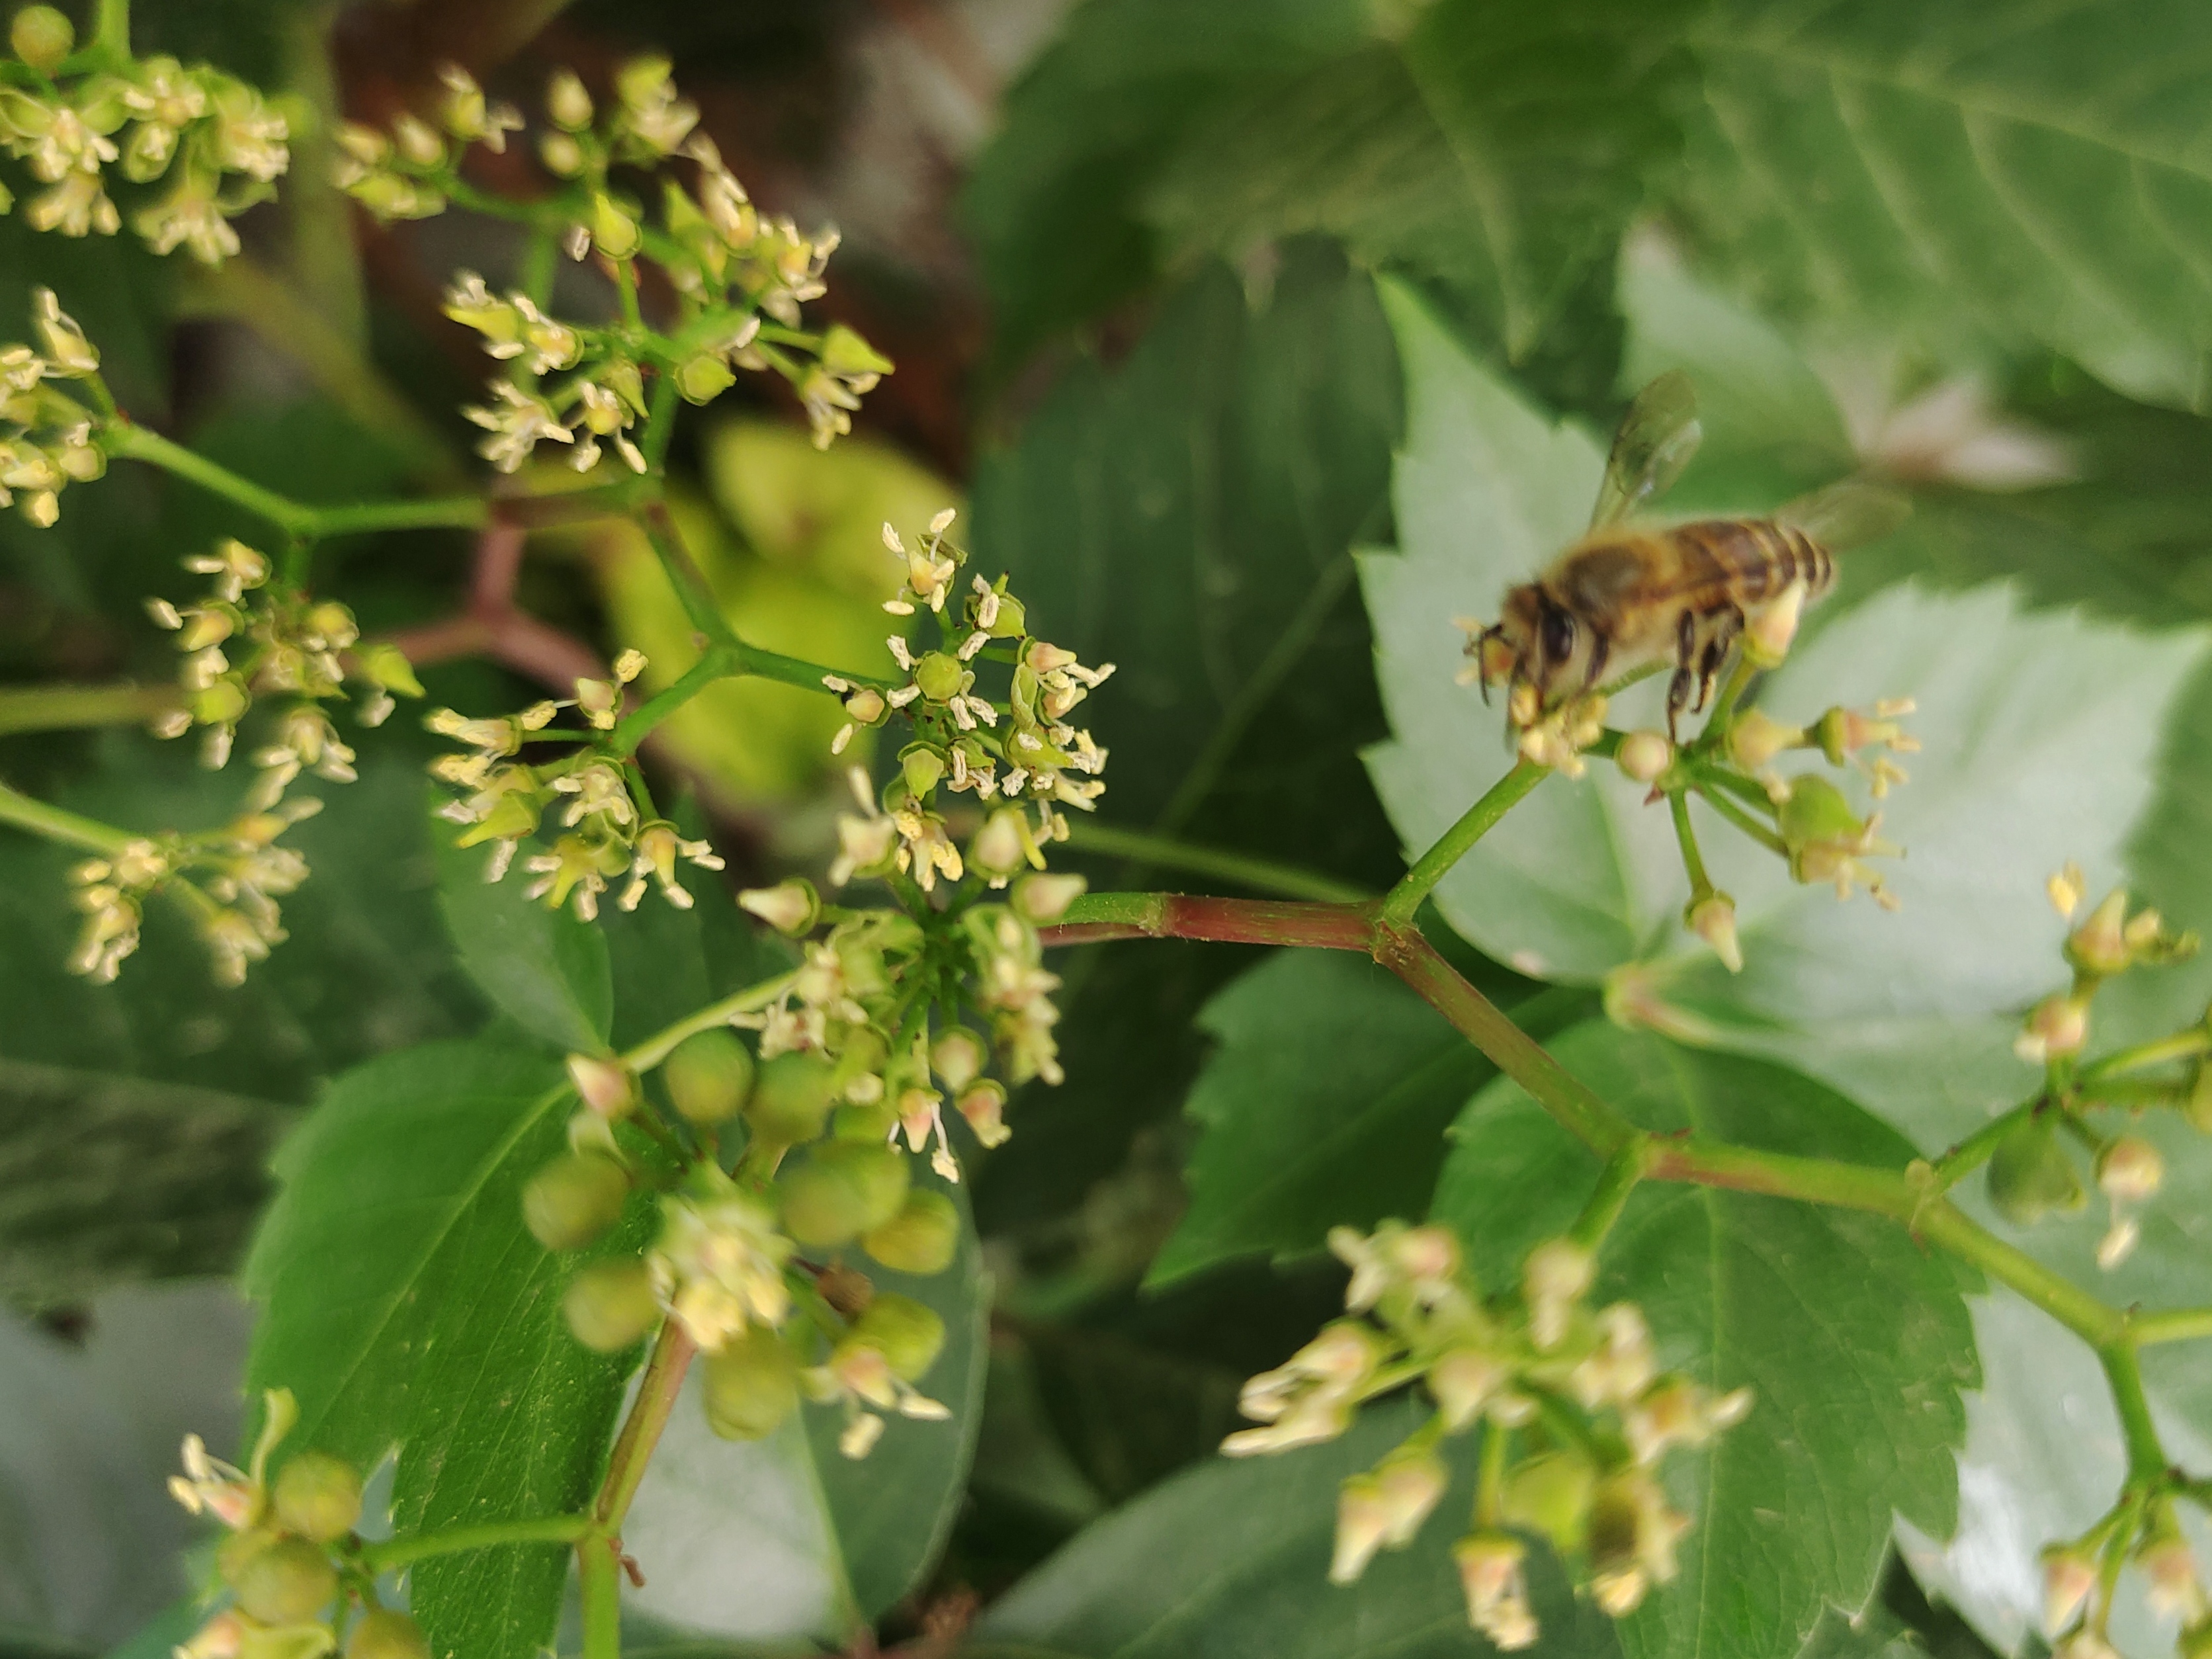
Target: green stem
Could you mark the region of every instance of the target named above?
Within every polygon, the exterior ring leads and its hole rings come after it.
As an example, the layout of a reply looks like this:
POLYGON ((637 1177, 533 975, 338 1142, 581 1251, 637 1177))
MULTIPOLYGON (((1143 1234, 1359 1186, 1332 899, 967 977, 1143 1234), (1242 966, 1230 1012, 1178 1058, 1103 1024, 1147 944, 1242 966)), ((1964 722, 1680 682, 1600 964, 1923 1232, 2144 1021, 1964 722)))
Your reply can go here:
POLYGON ((482 495, 392 501, 310 508, 317 537, 326 537, 391 530, 428 528, 482 528, 492 522, 493 507, 482 495))
POLYGON ((1473 1518, 1476 1528, 1494 1529, 1499 1525, 1503 1491, 1511 1431, 1494 1420, 1485 1424, 1473 1518))
POLYGON ((691 626, 710 645, 741 653, 744 648, 724 616, 710 584, 690 556, 665 502, 655 500, 644 505, 635 514, 691 626))
POLYGON ((1372 897, 1371 893, 1320 873, 1226 850, 1200 847, 1171 837, 1107 824, 1073 814, 1068 816, 1071 844, 1079 850, 1094 852, 1103 856, 1129 859, 1164 869, 1176 869, 1235 883, 1257 892, 1280 897, 1352 903, 1372 897))
POLYGON ((795 975, 787 974, 752 985, 695 1012, 644 1041, 620 1056, 623 1064, 633 1072, 643 1073, 658 1066, 685 1039, 700 1031, 726 1024, 733 1014, 756 1012, 776 1001, 790 988, 795 975))
POLYGON ((250 511, 297 538, 312 538, 317 532, 316 517, 313 510, 256 484, 143 427, 119 422, 107 428, 106 446, 111 457, 139 460, 182 477, 250 511))
POLYGON ((2212 1308, 2193 1308, 2136 1315, 2130 1320, 2130 1333, 2138 1346, 2178 1341, 2212 1338, 2212 1308))
POLYGON ((1724 795, 1700 787, 1699 797, 1724 818, 1747 836, 1778 854, 1787 857, 1788 847, 1774 831, 1760 824, 1724 795))
POLYGON ((138 723, 179 705, 182 695, 174 685, 122 684, 107 686, 37 685, 0 689, 0 734, 138 723))
POLYGON ((362 1562, 376 1574, 394 1571, 422 1559, 506 1545, 536 1543, 572 1544, 589 1535, 595 1523, 590 1515, 564 1515, 488 1522, 366 1544, 362 1552, 362 1562))
POLYGON ((1677 789, 1668 795, 1670 814, 1684 865, 1692 884, 1692 905, 1711 896, 1715 890, 1703 860, 1688 811, 1686 793, 1677 789))
POLYGON ((639 302, 637 284, 634 264, 630 258, 612 260, 623 318, 631 329, 642 332, 645 327, 639 302))
POLYGON ((2199 1058, 2212 1052, 2212 1030, 2198 1025, 2170 1036, 2118 1050, 2084 1068, 2079 1076, 2084 1088, 2101 1079, 2116 1077, 2178 1060, 2199 1058))
POLYGON ((1524 757, 1492 786, 1442 838, 1419 859, 1382 902, 1380 916, 1388 922, 1409 922, 1428 895, 1474 843, 1548 775, 1549 769, 1524 757))
POLYGON ((2117 1340, 2100 1346, 2098 1351, 2119 1414, 2128 1452, 2130 1481, 2140 1483, 2158 1481, 2170 1467, 2152 1418, 2133 1341, 2117 1340))
POLYGON ((131 0, 99 0, 92 45, 96 50, 112 56, 118 63, 128 61, 131 56, 131 0))
POLYGON ((1594 1190, 1567 1236, 1577 1244, 1590 1253, 1596 1251, 1618 1220, 1633 1189, 1644 1177, 1650 1160, 1651 1142, 1648 1136, 1640 1134, 1626 1140, 1607 1162, 1594 1190))
POLYGON ((644 738, 670 715, 708 686, 739 672, 737 657, 724 647, 711 647, 676 681, 619 720, 605 744, 613 754, 626 757, 633 755, 644 738))
POLYGON ((1990 1121, 1966 1139, 1958 1143, 1932 1164, 1936 1190, 1948 1191, 1990 1158, 2000 1143, 2025 1118, 2033 1113, 2042 1097, 2038 1097, 2013 1108, 1990 1121))
POLYGON ((577 1544, 581 1611, 583 1659, 617 1659, 620 1653, 620 1547, 610 1538, 589 1537, 577 1544))
POLYGON ((37 800, 0 783, 0 823, 9 824, 60 843, 107 854, 118 854, 137 838, 124 831, 37 800))
POLYGON ((1711 748, 1729 729, 1737 703, 1757 671, 1746 653, 1740 651, 1735 665, 1717 700, 1695 745, 1700 751, 1711 748))

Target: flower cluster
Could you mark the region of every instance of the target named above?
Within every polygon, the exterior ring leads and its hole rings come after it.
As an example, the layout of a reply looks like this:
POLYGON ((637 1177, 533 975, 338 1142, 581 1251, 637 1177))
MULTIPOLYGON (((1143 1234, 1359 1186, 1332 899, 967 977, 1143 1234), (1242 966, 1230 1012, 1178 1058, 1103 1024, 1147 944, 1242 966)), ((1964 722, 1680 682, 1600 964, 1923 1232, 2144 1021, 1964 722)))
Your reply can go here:
MULTIPOLYGON (((827 292, 822 276, 838 241, 834 231, 807 237, 789 219, 763 216, 698 125, 697 108, 676 93, 665 58, 631 60, 615 73, 612 100, 603 109, 574 74, 562 70, 550 83, 538 156, 559 185, 539 220, 573 258, 601 258, 623 294, 623 316, 602 325, 557 320, 542 310, 544 299, 514 289, 498 295, 476 272, 460 272, 446 295, 445 314, 482 336, 487 353, 521 371, 466 414, 488 431, 478 449, 501 471, 516 471, 541 442, 563 443, 577 471, 595 467, 607 448, 635 471, 648 465, 630 429, 647 416, 647 375, 665 376, 685 400, 703 405, 734 384, 738 373, 774 371, 789 380, 822 447, 850 430, 850 415, 892 365, 850 329, 836 325, 818 335, 802 331, 801 307, 827 292), (676 296, 677 314, 665 333, 647 328, 637 307, 639 258, 658 266, 676 296), (662 173, 658 219, 610 178, 617 165, 662 173)), ((436 123, 404 113, 388 131, 353 124, 342 130, 337 183, 380 218, 421 218, 476 198, 459 170, 469 145, 501 150, 524 119, 511 106, 490 102, 463 70, 448 66, 436 123)))
POLYGON ((282 1656, 283 1659, 317 1659, 343 1646, 346 1659, 429 1659, 429 1643, 410 1614, 381 1607, 356 1565, 363 1487, 358 1472, 337 1458, 312 1450, 295 1451, 270 1479, 271 1455, 299 1419, 294 1397, 281 1389, 264 1395, 262 1427, 247 1468, 243 1470, 210 1457, 198 1435, 187 1436, 183 1445, 184 1474, 170 1480, 171 1493, 192 1514, 211 1516, 228 1530, 214 1559, 215 1576, 229 1601, 174 1650, 179 1659, 245 1659, 245 1656, 282 1656))
MULTIPOLYGON (((159 255, 183 246, 202 263, 217 265, 240 248, 230 219, 273 193, 273 182, 289 166, 287 122, 253 87, 204 64, 186 68, 173 58, 156 56, 55 82, 46 80, 70 55, 74 34, 65 17, 39 5, 17 13, 10 34, 15 54, 36 71, 46 89, 0 86, 0 141, 45 189, 31 199, 23 215, 33 228, 78 237, 118 233, 124 216, 106 191, 111 167, 133 186, 167 180, 166 188, 131 215, 131 228, 159 255)), ((13 198, 0 186, 0 211, 13 198)))
POLYGON ((422 690, 404 654, 386 644, 362 644, 352 611, 337 601, 316 600, 290 583, 273 581, 269 557, 233 538, 208 552, 184 559, 185 569, 210 579, 210 592, 185 608, 158 597, 146 602, 150 618, 175 635, 185 702, 155 721, 155 735, 176 738, 198 726, 205 730, 204 759, 211 769, 228 764, 239 723, 260 696, 289 699, 270 743, 252 753, 262 776, 248 800, 253 811, 271 811, 303 769, 337 783, 354 781, 354 750, 342 741, 321 705, 354 686, 358 724, 373 728, 389 716, 397 694, 419 697, 422 690))
POLYGON ((2054 1659, 2119 1659, 2106 1633, 2114 1594, 2124 1565, 2138 1570, 2146 1582, 2152 1610, 2180 1626, 2176 1651, 2185 1658, 2203 1653, 2212 1640, 2212 1606, 2171 1496, 2161 1493, 2148 1503, 2124 1503, 2075 1540, 2050 1547, 2043 1553, 2044 1632, 2053 1643, 2054 1659))
POLYGON ((957 580, 969 555, 947 538, 954 514, 938 514, 911 548, 888 523, 883 532, 886 548, 906 566, 906 581, 885 610, 904 618, 927 611, 939 639, 934 648, 920 651, 902 634, 886 643, 905 681, 885 688, 827 676, 823 684, 842 699, 849 720, 831 745, 839 753, 860 726, 881 726, 895 714, 905 716, 914 733, 880 805, 862 791, 862 817, 840 820, 841 855, 830 875, 834 883, 896 869, 929 892, 940 877, 957 883, 972 864, 992 888, 1003 888, 1024 868, 1044 869, 1043 846, 1067 836, 1056 808, 1094 809, 1108 753, 1066 717, 1115 668, 1086 668, 1072 653, 1031 634, 1022 603, 1007 592, 1005 575, 994 584, 977 574, 963 593, 957 580), (987 816, 963 859, 938 806, 939 790, 1007 803, 987 816), (997 700, 978 691, 977 663, 1006 665, 1006 693, 997 700))
POLYGON ((556 812, 559 831, 550 846, 523 859, 528 896, 556 909, 568 905, 581 920, 593 920, 611 881, 628 878, 616 901, 623 910, 634 910, 652 885, 677 908, 690 908, 692 897, 678 879, 678 860, 717 872, 725 866, 707 842, 684 837, 674 824, 655 815, 632 762, 601 750, 590 739, 615 727, 624 687, 647 666, 643 655, 632 650, 617 658, 611 680, 579 678, 573 699, 542 702, 510 716, 474 720, 442 708, 426 718, 428 729, 465 744, 465 752, 442 757, 430 766, 434 776, 465 793, 440 809, 440 816, 462 827, 458 846, 491 845, 485 880, 504 880, 525 841, 538 833, 545 814, 556 812), (549 762, 527 762, 516 757, 526 743, 542 740, 584 745, 549 762), (587 731, 553 727, 556 717, 568 708, 582 714, 587 731))
POLYGON ((1348 1429, 1359 1403, 1418 1375, 1436 1406, 1434 1415, 1376 1468, 1342 1484, 1331 1580, 1354 1582, 1379 1550, 1412 1542, 1449 1485, 1440 1444, 1479 1425, 1488 1437, 1471 1531, 1454 1546, 1474 1627, 1508 1651, 1532 1646, 1540 1633, 1527 1599, 1522 1532, 1547 1538, 1565 1559, 1582 1562, 1596 1602, 1615 1618, 1638 1607, 1652 1584, 1671 1580, 1686 1519, 1669 1507, 1656 1470, 1669 1449, 1700 1446, 1748 1414, 1753 1399, 1745 1389, 1718 1395, 1683 1376, 1660 1371, 1644 1315, 1632 1304, 1587 1307, 1595 1267, 1590 1251, 1568 1239, 1553 1239, 1530 1252, 1517 1294, 1484 1298, 1465 1271, 1457 1239, 1447 1228, 1385 1223, 1370 1236, 1337 1228, 1329 1246, 1352 1269, 1345 1319, 1330 1325, 1283 1366, 1248 1381, 1239 1408, 1264 1425, 1231 1435, 1222 1448, 1232 1456, 1274 1452, 1333 1439, 1348 1429))
POLYGON ((68 967, 101 983, 114 981, 123 962, 138 948, 145 900, 155 891, 169 891, 182 902, 212 958, 216 979, 225 985, 242 984, 249 967, 286 938, 276 899, 296 890, 310 873, 306 860, 295 849, 276 843, 286 829, 319 811, 320 801, 301 798, 272 808, 251 811, 217 830, 130 840, 112 854, 78 864, 71 874, 75 902, 86 918, 68 967))
POLYGON ((2085 1064, 2094 999, 2104 982, 2137 966, 2165 966, 2192 957, 2200 945, 2197 934, 2172 933, 2154 908, 2130 909, 2126 890, 2116 888, 2093 908, 2085 904, 2085 878, 2070 864, 2048 883, 2051 902, 2070 926, 2062 950, 2073 984, 2035 1004, 2025 1016, 2014 1048, 2021 1059, 2045 1068, 2045 1091, 1998 1138, 1989 1159, 1988 1188, 1992 1204, 2008 1220, 2022 1226, 2086 1208, 2088 1196, 2060 1132, 2091 1146, 2094 1183, 2109 1205, 2109 1223, 2096 1255, 2101 1267, 2113 1269, 2131 1254, 2141 1236, 2136 1210, 2160 1190, 2165 1161, 2153 1142, 2133 1132, 2105 1138, 2087 1121, 2084 1112, 2096 1105, 2166 1106, 2181 1111, 2200 1128, 2212 1127, 2212 1090, 2205 1087, 2204 1054, 2212 1046, 2212 1027, 2202 1023, 2179 1034, 2085 1064))
POLYGON ((33 319, 40 345, 14 343, 0 346, 0 507, 15 505, 33 525, 48 528, 58 520, 60 494, 70 483, 88 482, 102 476, 107 461, 94 439, 92 411, 58 387, 56 381, 88 379, 97 375, 100 356, 74 320, 61 310, 53 291, 41 287, 33 292, 33 319))
MULTIPOLYGON (((916 1419, 944 1419, 949 1411, 915 1387, 944 1344, 943 1320, 923 1304, 877 1291, 862 1272, 824 1255, 855 1246, 870 1261, 905 1273, 935 1275, 953 1261, 963 1226, 946 1195, 914 1182, 909 1153, 896 1145, 898 1118, 879 1088, 854 1102, 852 1065, 833 1062, 817 1048, 763 1049, 759 1060, 725 1024, 696 1031, 667 1054, 660 1072, 666 1115, 623 1060, 572 1054, 568 1068, 581 1105, 568 1126, 569 1149, 534 1175, 522 1194, 525 1222, 549 1250, 585 1250, 615 1227, 635 1189, 657 1185, 658 1236, 644 1252, 582 1266, 565 1292, 564 1312, 577 1340, 603 1352, 627 1349, 669 1319, 706 1358, 706 1408, 711 1426, 726 1437, 754 1439, 773 1431, 807 1398, 843 1409, 845 1455, 863 1457, 884 1431, 883 1410, 916 1419), (693 1147, 672 1185, 645 1154, 645 1145, 693 1147), (721 1162, 721 1148, 741 1143, 733 1173, 721 1162)), ((773 981, 754 1001, 786 988, 773 981)))

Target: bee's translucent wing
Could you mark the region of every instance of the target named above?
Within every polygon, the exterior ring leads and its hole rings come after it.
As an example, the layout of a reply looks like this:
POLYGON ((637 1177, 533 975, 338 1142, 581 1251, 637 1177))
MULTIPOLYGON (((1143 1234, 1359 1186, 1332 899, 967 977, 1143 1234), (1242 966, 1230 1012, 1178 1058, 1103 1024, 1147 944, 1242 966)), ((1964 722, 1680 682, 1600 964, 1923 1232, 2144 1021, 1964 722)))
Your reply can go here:
POLYGON ((1686 467, 1702 439, 1693 385, 1686 373, 1675 369, 1652 380, 1638 393, 1617 431, 1592 516, 1593 530, 1619 520, 1668 488, 1686 467))
POLYGON ((1911 502, 1900 490, 1854 478, 1847 478, 1788 503, 1774 515, 1778 520, 1798 529, 1832 552, 1875 541, 1899 528, 1911 516, 1911 502))

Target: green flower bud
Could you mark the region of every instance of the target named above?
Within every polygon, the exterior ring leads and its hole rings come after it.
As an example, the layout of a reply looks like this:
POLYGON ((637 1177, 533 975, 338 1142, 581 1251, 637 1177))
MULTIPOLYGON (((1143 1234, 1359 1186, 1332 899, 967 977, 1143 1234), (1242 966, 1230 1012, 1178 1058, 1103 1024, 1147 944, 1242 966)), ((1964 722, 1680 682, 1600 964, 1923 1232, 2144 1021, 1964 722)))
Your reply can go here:
POLYGON ((222 1540, 216 1554, 216 1572, 223 1583, 234 1586, 254 1559, 277 1541, 279 1534, 265 1528, 250 1528, 234 1534, 222 1540))
POLYGON ((825 1142, 783 1179, 783 1219, 787 1232, 801 1244, 812 1247, 835 1247, 885 1224, 899 1212, 907 1195, 911 1176, 906 1155, 892 1146, 848 1140, 825 1142))
POLYGON ((378 1607, 366 1612, 355 1626, 344 1649, 344 1659, 430 1659, 431 1649, 417 1622, 407 1613, 378 1607))
POLYGON ((821 1133, 830 1110, 834 1066, 825 1057, 811 1053, 787 1053, 765 1061, 759 1067, 757 1082, 744 1108, 746 1120, 754 1134, 763 1142, 787 1146, 811 1141, 821 1133))
POLYGON ((2087 1195, 2072 1162, 2058 1142, 2056 1122, 2051 1115, 2042 1113, 2021 1122, 2001 1139, 1988 1164, 1988 1188, 1991 1202, 1999 1213, 2015 1225, 2029 1226, 2053 1213, 2078 1211, 2087 1204, 2087 1195))
POLYGON ((237 720, 250 706, 251 697, 243 684, 234 677, 224 677, 192 696, 191 710, 195 721, 204 725, 221 725, 237 720))
POLYGON ((774 1330, 757 1325, 749 1327, 707 1360, 704 1395, 709 1427, 720 1437, 736 1440, 757 1440, 772 1432, 795 1413, 799 1403, 799 1368, 787 1345, 774 1330))
POLYGON ((354 651, 355 662, 361 674, 385 690, 401 696, 421 697, 425 692, 404 653, 389 643, 374 642, 358 647, 354 651))
POLYGON ((1021 638, 1027 632, 1025 609, 1020 599, 1000 591, 997 612, 988 631, 993 639, 1021 638))
POLYGON ((637 222, 611 196, 601 191, 593 198, 591 224, 592 240, 599 251, 611 258, 623 259, 634 256, 641 244, 641 235, 637 222))
POLYGON ((590 126, 593 114, 592 101, 579 77, 571 70, 562 70, 555 74, 548 85, 547 112, 556 125, 574 131, 590 126))
POLYGON ((877 1145, 886 1141, 898 1122, 896 1105, 888 1096, 866 1103, 849 1103, 838 1106, 832 1119, 831 1134, 835 1140, 877 1145))
POLYGON ((898 1214, 864 1235, 861 1243, 867 1254, 878 1262, 896 1271, 925 1276, 940 1273, 950 1264, 957 1250, 960 1231, 959 1214, 952 1201, 939 1191, 923 1188, 910 1190, 898 1214))
POLYGON ((321 1452, 302 1451, 287 1461, 275 1482, 272 1496, 276 1522, 286 1529, 319 1544, 334 1543, 351 1532, 360 1518, 362 1489, 359 1474, 343 1461, 321 1452))
POLYGON ((696 405, 709 403, 735 382, 735 374, 719 355, 703 352, 688 360, 677 369, 676 382, 682 397, 696 405))
POLYGON ((818 355, 821 365, 833 374, 843 376, 879 375, 893 372, 894 362, 873 349, 860 335, 842 324, 831 325, 824 336, 818 355))
POLYGON ((1673 745, 1663 732, 1650 730, 1638 730, 1625 735, 1616 753, 1616 762, 1622 772, 1635 781, 1649 784, 1656 781, 1674 763, 1673 745))
POLYGON ((570 1082, 586 1107, 611 1121, 629 1115, 639 1104, 635 1075, 620 1061, 580 1054, 570 1054, 565 1062, 570 1082))
POLYGON ((574 137, 564 132, 546 133, 539 139, 540 157, 550 172, 561 178, 573 178, 582 169, 584 160, 581 147, 574 137))
POLYGON ((581 1345, 598 1352, 616 1352, 637 1343, 659 1321, 660 1312, 647 1268, 642 1261, 635 1260, 593 1264, 579 1271, 563 1296, 563 1312, 572 1333, 581 1345))
POLYGON ((1778 823, 1784 842, 1794 851, 1814 842, 1828 840, 1850 841, 1863 835, 1865 827, 1851 808, 1847 799, 1834 784, 1814 773, 1793 779, 1788 798, 1778 810, 1778 823))
POLYGON ((68 17, 53 7, 38 4, 25 7, 15 14, 10 25, 9 46, 17 57, 43 74, 51 75, 75 48, 75 30, 68 17))
POLYGON ((972 1031, 963 1027, 955 1027, 940 1036, 931 1049, 931 1065, 950 1092, 957 1094, 980 1077, 988 1055, 981 1040, 972 1031))
POLYGON ((890 1293, 878 1293, 837 1346, 839 1349, 869 1348, 881 1354, 894 1375, 908 1382, 915 1382, 927 1371, 943 1347, 945 1332, 943 1319, 933 1309, 909 1297, 890 1293))
MULTIPOLYGON (((917 799, 926 798, 943 776, 945 768, 945 763, 939 754, 927 746, 916 745, 906 750, 901 757, 902 776, 908 792, 917 799)), ((935 658, 933 654, 922 659, 924 666, 935 658)))
POLYGON ((522 1200, 526 1223, 532 1235, 549 1250, 577 1249, 593 1243, 613 1226, 620 1215, 629 1188, 629 1176, 621 1165, 599 1154, 570 1153, 554 1159, 534 1175, 525 1188, 522 1200))
POLYGON ((920 688, 925 699, 943 704, 962 691, 969 680, 967 668, 954 653, 934 650, 918 658, 914 672, 914 683, 920 688))
POLYGON ((677 1112, 689 1121, 703 1126, 725 1122, 742 1110, 750 1091, 755 1070, 752 1054, 727 1028, 714 1028, 695 1034, 680 1043, 664 1063, 663 1079, 677 1112))
POLYGON ((274 1626, 312 1621, 327 1607, 337 1591, 337 1577, 322 1547, 302 1538, 281 1538, 252 1556, 232 1582, 239 1608, 251 1618, 274 1626))
POLYGON ((1508 1474, 1501 1495, 1500 1517, 1508 1526, 1544 1535, 1563 1555, 1580 1551, 1597 1474, 1589 1457, 1580 1450, 1563 1449, 1528 1459, 1508 1474))

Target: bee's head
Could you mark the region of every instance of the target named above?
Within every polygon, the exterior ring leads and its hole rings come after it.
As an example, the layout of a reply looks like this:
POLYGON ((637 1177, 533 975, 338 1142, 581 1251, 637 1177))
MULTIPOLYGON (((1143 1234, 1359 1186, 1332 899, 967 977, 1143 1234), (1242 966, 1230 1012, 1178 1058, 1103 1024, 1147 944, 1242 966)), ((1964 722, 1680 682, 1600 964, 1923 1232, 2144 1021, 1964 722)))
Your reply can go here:
POLYGON ((1578 658, 1587 655, 1586 629, 1538 583, 1532 582, 1514 587, 1505 595, 1500 622, 1483 632, 1475 644, 1480 675, 1486 694, 1491 684, 1503 681, 1508 687, 1510 715, 1516 726, 1527 726, 1555 701, 1554 689, 1577 684, 1572 672, 1578 658))

